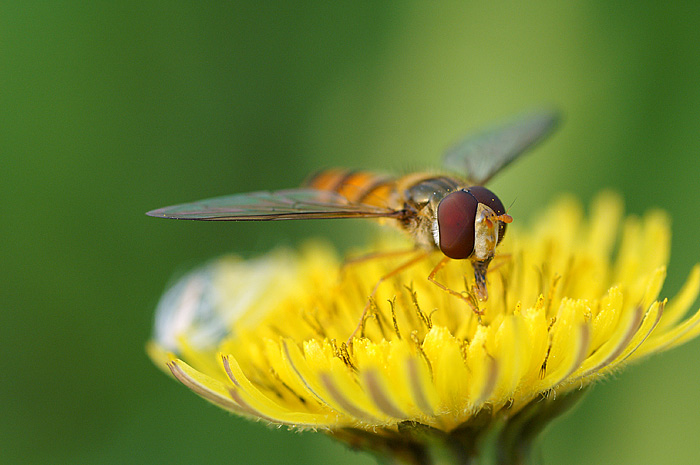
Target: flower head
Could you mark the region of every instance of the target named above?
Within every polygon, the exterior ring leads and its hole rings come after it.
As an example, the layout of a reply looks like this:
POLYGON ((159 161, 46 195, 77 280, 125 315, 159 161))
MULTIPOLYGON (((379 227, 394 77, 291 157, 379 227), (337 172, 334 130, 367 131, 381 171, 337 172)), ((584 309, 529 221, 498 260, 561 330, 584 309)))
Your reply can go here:
MULTIPOLYGON (((383 257, 342 265, 325 247, 311 246, 297 255, 283 250, 254 260, 220 259, 184 277, 163 297, 157 311, 154 337, 149 347, 153 360, 198 394, 225 409, 247 417, 304 429, 322 429, 355 445, 407 456, 431 442, 425 437, 456 437, 468 455, 478 437, 498 424, 502 428, 501 441, 516 449, 567 405, 585 387, 630 362, 683 343, 700 333, 700 312, 682 321, 700 290, 700 266, 695 267, 678 295, 669 301, 658 298, 665 278, 670 242, 669 219, 660 211, 623 219, 620 198, 604 193, 594 203, 587 220, 579 204, 568 197, 546 211, 529 230, 515 222, 488 271, 489 301, 480 303, 480 318, 461 300, 426 280, 437 259, 428 259, 397 274, 379 285, 367 319, 350 342, 371 291, 380 278, 396 268, 396 258, 383 257)), ((465 260, 449 262, 436 278, 452 290, 470 289, 471 265, 465 260)))

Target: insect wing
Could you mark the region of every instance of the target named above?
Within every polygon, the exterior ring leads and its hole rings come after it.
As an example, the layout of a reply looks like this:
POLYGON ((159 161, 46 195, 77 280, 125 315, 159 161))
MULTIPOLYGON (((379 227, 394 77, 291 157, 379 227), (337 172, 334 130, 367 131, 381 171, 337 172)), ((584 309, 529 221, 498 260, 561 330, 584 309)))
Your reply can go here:
POLYGON ((445 168, 466 176, 473 184, 483 185, 495 174, 519 156, 545 138, 556 126, 559 120, 559 114, 554 111, 538 111, 523 115, 503 125, 467 138, 447 151, 443 161, 445 168))
POLYGON ((214 198, 162 208, 148 212, 148 216, 176 219, 234 221, 255 221, 324 218, 400 217, 402 212, 387 208, 350 202, 347 198, 334 192, 314 189, 290 189, 277 191, 261 191, 214 198))

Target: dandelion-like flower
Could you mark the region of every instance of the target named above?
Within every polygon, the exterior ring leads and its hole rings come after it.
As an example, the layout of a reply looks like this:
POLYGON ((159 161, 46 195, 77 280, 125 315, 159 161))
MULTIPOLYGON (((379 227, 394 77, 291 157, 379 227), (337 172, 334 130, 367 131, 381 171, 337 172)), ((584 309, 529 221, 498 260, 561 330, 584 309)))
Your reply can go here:
MULTIPOLYGON (((489 301, 479 303, 483 313, 479 318, 464 302, 426 280, 435 262, 427 259, 380 284, 361 328, 349 342, 376 282, 396 267, 395 260, 383 257, 342 265, 326 247, 310 246, 298 254, 281 250, 251 261, 223 258, 185 276, 164 295, 157 311, 154 337, 148 347, 152 359, 197 394, 220 407, 243 416, 300 429, 321 430, 352 445, 404 463, 467 463, 481 455, 485 437, 491 437, 499 463, 523 463, 538 432, 552 419, 572 405, 586 387, 630 362, 681 344, 700 333, 700 311, 683 320, 700 289, 700 266, 696 265, 678 295, 670 301, 658 298, 665 278, 670 243, 669 218, 660 211, 622 219, 622 200, 609 192, 598 197, 587 220, 579 203, 567 197, 545 212, 530 229, 513 224, 488 273, 489 301)), ((470 289, 471 264, 464 261, 451 261, 436 277, 451 289, 470 289)))

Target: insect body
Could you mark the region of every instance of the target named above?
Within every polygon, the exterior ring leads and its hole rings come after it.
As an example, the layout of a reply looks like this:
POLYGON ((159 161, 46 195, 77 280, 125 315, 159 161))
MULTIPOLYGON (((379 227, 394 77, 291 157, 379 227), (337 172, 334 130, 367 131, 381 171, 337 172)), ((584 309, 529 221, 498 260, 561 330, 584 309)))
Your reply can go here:
POLYGON ((475 293, 480 300, 487 300, 486 273, 497 246, 504 237, 507 223, 512 221, 499 198, 482 185, 504 167, 552 131, 558 119, 556 112, 543 111, 526 114, 508 123, 464 140, 447 152, 444 159, 445 168, 463 174, 464 178, 417 173, 399 177, 392 177, 364 171, 327 170, 310 177, 305 187, 278 191, 264 191, 226 196, 163 208, 147 212, 151 216, 179 219, 232 221, 305 219, 318 218, 387 218, 412 235, 417 246, 425 250, 439 249, 446 256, 428 278, 452 294, 461 295, 433 281, 434 274, 449 259, 470 259, 475 273, 475 293))
POLYGON ((466 181, 453 177, 417 173, 398 178, 393 178, 368 172, 358 172, 335 169, 320 172, 307 181, 310 188, 337 193, 353 204, 366 204, 396 212, 397 224, 412 236, 417 246, 427 250, 438 249, 451 259, 471 259, 474 266, 477 296, 482 300, 487 300, 485 274, 489 263, 494 256, 495 248, 505 234, 506 224, 512 221, 499 198, 483 186, 468 186, 466 181))

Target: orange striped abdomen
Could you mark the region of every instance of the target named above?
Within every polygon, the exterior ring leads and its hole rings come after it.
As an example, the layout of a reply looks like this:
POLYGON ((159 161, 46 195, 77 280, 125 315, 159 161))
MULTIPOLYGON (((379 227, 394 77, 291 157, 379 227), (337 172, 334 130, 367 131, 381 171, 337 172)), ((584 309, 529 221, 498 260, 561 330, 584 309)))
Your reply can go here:
POLYGON ((366 171, 356 171, 344 169, 329 169, 318 172, 305 181, 305 186, 321 190, 336 192, 342 195, 352 203, 359 203, 383 207, 398 208, 402 206, 397 194, 396 179, 389 176, 366 171))

